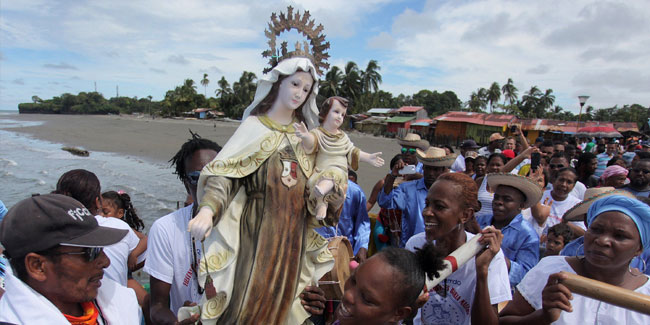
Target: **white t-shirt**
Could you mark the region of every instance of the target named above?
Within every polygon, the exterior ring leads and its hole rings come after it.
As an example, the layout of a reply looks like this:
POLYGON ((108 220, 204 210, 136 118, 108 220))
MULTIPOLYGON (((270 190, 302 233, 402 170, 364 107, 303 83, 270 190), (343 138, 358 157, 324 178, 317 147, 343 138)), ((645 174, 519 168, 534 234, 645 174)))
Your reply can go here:
POLYGON ((104 247, 103 251, 106 254, 110 261, 110 266, 103 270, 105 276, 124 286, 127 286, 128 264, 128 256, 139 243, 139 239, 135 233, 127 223, 117 218, 109 217, 105 217, 97 215, 95 218, 100 226, 118 229, 123 229, 128 230, 127 234, 119 243, 104 247))
MULTIPOLYGON (((153 224, 148 235, 148 249, 147 258, 145 262, 144 271, 159 280, 171 284, 170 293, 170 309, 175 315, 185 301, 200 302, 201 296, 198 292, 198 283, 191 266, 193 258, 191 236, 187 230, 188 224, 192 216, 192 205, 180 209, 157 220, 153 224)), ((200 261, 202 254, 201 246, 198 242, 195 246, 197 259, 200 261)))
MULTIPOLYGON (((571 303, 574 312, 568 312, 562 311, 558 320, 552 324, 650 324, 650 316, 612 305, 574 293, 571 303)), ((546 285, 549 275, 563 271, 577 274, 566 261, 567 256, 549 256, 544 258, 526 274, 517 289, 523 297, 530 305, 533 309, 538 310, 542 308, 542 291, 546 285)), ((650 296, 650 281, 646 281, 643 285, 635 290, 636 292, 650 296)))
MULTIPOLYGON (((445 280, 433 288, 429 288, 430 298, 418 312, 413 324, 471 324, 471 312, 476 286, 476 272, 475 259, 472 258, 446 279, 446 295, 445 291, 445 280)), ((488 288, 490 295, 490 304, 495 304, 512 299, 507 267, 502 250, 501 249, 491 262, 488 271, 488 288)), ((425 233, 419 233, 410 238, 405 247, 407 249, 414 252, 416 248, 422 247, 426 242, 425 233)), ((476 235, 466 232, 468 241, 476 235)))
MULTIPOLYGON (((550 212, 549 216, 546 221, 544 228, 547 229, 557 224, 561 223, 563 215, 570 209, 582 201, 574 196, 570 195, 563 201, 556 201, 552 198, 551 194, 551 190, 546 190, 543 195, 541 199, 541 203, 545 205, 550 206, 550 212)), ((583 222, 578 221, 576 222, 570 222, 573 224, 580 227, 585 230, 587 230, 583 222)))
POLYGON ((451 171, 454 172, 464 172, 466 168, 465 159, 465 157, 461 154, 462 155, 458 155, 451 167, 451 171))

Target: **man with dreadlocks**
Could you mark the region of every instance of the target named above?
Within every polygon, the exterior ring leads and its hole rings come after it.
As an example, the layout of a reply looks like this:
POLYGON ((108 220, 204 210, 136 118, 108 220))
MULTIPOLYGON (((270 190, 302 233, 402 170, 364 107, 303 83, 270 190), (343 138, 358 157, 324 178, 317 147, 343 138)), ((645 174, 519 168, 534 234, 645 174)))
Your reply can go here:
MULTIPOLYGON (((148 253, 144 269, 150 276, 151 300, 151 321, 156 324, 176 324, 176 315, 179 308, 188 302, 199 302, 203 292, 198 284, 197 275, 197 266, 203 253, 200 245, 195 244, 186 230, 189 222, 196 213, 197 205, 191 204, 155 221, 149 232, 148 253)), ((221 148, 218 144, 210 140, 204 139, 190 131, 192 138, 187 141, 170 161, 175 169, 175 173, 183 183, 188 194, 196 202, 197 183, 201 169, 217 155, 221 148)), ((180 324, 192 324, 198 320, 198 314, 180 324)))

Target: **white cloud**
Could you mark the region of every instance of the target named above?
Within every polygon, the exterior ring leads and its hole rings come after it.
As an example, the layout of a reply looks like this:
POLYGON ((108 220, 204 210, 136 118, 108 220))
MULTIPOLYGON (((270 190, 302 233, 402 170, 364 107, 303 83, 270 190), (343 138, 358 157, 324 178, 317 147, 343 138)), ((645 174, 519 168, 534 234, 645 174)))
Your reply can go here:
MULTIPOLYGON (((511 76, 521 93, 536 84, 541 89, 554 89, 557 96, 557 103, 568 109, 575 108, 573 94, 578 92, 592 95, 591 104, 597 107, 618 103, 622 104, 650 102, 650 83, 646 71, 650 71, 650 36, 647 32, 650 27, 644 20, 643 13, 650 11, 650 2, 626 2, 554 1, 534 2, 489 0, 485 1, 440 3, 430 0, 420 13, 407 8, 394 19, 391 33, 379 33, 370 39, 380 44, 379 40, 392 39, 396 42, 395 50, 388 55, 390 65, 441 72, 424 80, 419 89, 455 90, 461 100, 467 100, 470 93, 480 87, 488 87, 494 80, 502 84, 511 76), (607 87, 611 91, 601 91, 607 87)), ((399 75, 392 75, 385 79, 397 79, 399 75)))

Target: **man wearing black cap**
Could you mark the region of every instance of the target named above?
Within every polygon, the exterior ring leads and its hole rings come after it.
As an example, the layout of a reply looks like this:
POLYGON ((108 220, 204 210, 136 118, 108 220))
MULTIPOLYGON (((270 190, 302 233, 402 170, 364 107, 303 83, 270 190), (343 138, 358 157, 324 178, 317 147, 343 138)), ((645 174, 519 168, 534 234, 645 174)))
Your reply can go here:
POLYGON ((452 163, 451 170, 454 172, 464 172, 466 168, 465 163, 465 153, 468 151, 476 151, 479 147, 474 140, 470 139, 466 139, 468 140, 464 140, 460 147, 461 154, 457 157, 453 164, 452 163))
POLYGON ((19 202, 8 212, 0 226, 0 239, 15 274, 7 276, 6 292, 0 301, 0 321, 14 324, 139 324, 141 316, 139 306, 134 292, 107 278, 103 279, 104 269, 111 263, 103 252, 103 247, 117 243, 126 235, 127 231, 99 226, 93 215, 80 203, 72 198, 56 194, 50 194, 28 198, 19 202))

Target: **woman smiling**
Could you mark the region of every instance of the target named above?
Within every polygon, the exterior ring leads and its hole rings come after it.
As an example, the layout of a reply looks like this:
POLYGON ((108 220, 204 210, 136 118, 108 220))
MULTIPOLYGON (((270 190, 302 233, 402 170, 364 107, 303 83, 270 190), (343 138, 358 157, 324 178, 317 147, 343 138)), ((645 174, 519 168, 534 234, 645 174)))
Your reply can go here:
MULTIPOLYGON (((429 299, 416 316, 413 324, 470 324, 472 319, 480 319, 482 324, 497 323, 497 304, 511 299, 509 280, 504 255, 500 248, 503 236, 500 231, 491 227, 481 231, 481 242, 488 245, 488 249, 471 259, 438 285, 429 289, 429 299)), ((478 209, 477 186, 470 177, 462 173, 448 173, 439 176, 429 190, 425 202, 426 206, 422 213, 425 224, 425 232, 413 236, 406 244, 407 249, 414 251, 428 243, 434 243, 446 256, 471 239, 475 235, 464 230, 463 224, 472 218, 478 209)))

